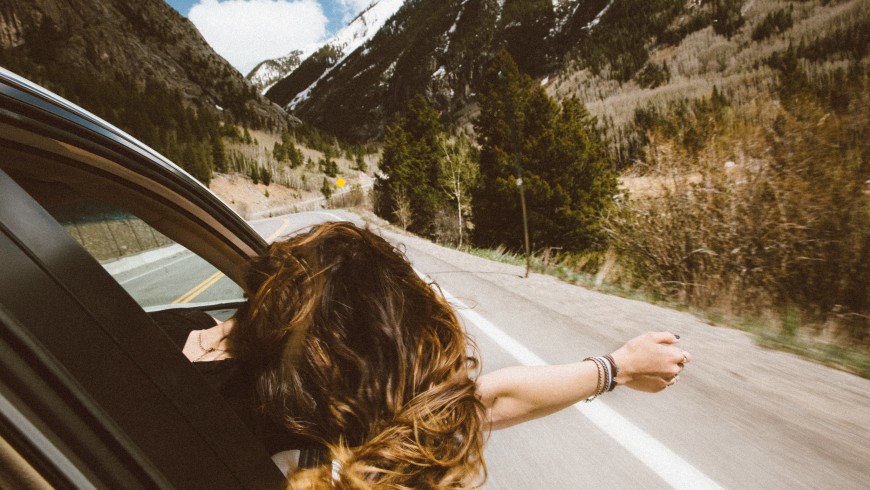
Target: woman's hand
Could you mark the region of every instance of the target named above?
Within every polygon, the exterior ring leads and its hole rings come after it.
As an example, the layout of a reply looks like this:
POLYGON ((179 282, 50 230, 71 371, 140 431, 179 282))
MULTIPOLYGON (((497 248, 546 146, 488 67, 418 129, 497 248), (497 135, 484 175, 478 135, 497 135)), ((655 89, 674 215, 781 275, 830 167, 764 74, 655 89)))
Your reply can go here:
POLYGON ((677 382, 680 373, 687 363, 691 362, 691 355, 676 345, 680 337, 668 332, 648 332, 629 341, 612 354, 619 371, 617 378, 618 385, 624 385, 636 390, 647 392, 658 392, 677 382))

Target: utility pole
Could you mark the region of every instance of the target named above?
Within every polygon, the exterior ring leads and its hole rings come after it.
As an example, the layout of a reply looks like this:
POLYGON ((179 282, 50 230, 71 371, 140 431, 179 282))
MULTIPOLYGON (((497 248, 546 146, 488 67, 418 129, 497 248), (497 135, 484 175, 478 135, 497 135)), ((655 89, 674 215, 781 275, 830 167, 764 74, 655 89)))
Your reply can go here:
POLYGON ((529 276, 530 266, 530 247, 528 225, 526 205, 524 194, 524 184, 522 176, 522 170, 520 163, 519 152, 515 151, 515 165, 518 177, 516 181, 518 186, 521 204, 523 224, 526 266, 524 277, 526 278, 529 276))
MULTIPOLYGON (((525 278, 529 277, 530 267, 530 247, 527 212, 524 191, 524 184, 520 159, 520 143, 517 134, 515 116, 511 102, 510 94, 505 86, 505 110, 509 112, 508 116, 508 120, 514 145, 514 163, 517 176, 516 182, 519 192, 521 205, 523 225, 525 254, 526 267, 524 277, 525 278)), ((498 76, 507 83, 506 77, 502 71, 499 71, 498 76)))

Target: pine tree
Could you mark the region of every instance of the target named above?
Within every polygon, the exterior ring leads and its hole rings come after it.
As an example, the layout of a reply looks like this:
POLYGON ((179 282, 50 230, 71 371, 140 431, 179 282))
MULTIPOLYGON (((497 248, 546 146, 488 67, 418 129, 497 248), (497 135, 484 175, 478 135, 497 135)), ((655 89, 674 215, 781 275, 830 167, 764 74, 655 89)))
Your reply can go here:
POLYGON ((332 185, 327 177, 324 177, 322 181, 321 190, 320 188, 322 194, 326 200, 330 199, 333 193, 332 185))
POLYGON ((379 163, 379 172, 376 176, 374 187, 376 197, 374 205, 376 214, 388 220, 394 219, 394 213, 396 209, 398 193, 404 181, 403 169, 404 163, 409 159, 408 136, 400 122, 387 127, 384 139, 384 147, 382 157, 379 163))
POLYGON ((440 186, 440 162, 443 157, 439 141, 445 131, 438 118, 438 113, 431 106, 424 96, 418 94, 410 101, 406 115, 397 123, 389 127, 385 138, 384 151, 379 167, 384 176, 377 179, 376 188, 378 195, 375 212, 388 219, 395 218, 397 199, 402 192, 406 195, 413 220, 410 227, 411 231, 430 237, 434 230, 435 217, 439 209, 446 205, 446 196, 440 186))
POLYGON ((296 168, 300 166, 304 163, 304 157, 301 152, 296 146, 291 136, 287 131, 282 134, 282 142, 285 153, 290 162, 291 168, 296 168))
POLYGON ((284 146, 281 142, 276 142, 273 147, 272 154, 273 157, 276 161, 281 162, 286 161, 288 156, 284 146))
POLYGON ((338 166, 336 161, 327 153, 318 162, 319 170, 326 175, 333 178, 337 176, 338 172, 338 166))
POLYGON ((517 250, 521 249, 523 236, 520 206, 516 183, 519 176, 521 133, 523 127, 525 98, 531 86, 531 80, 520 73, 512 58, 506 51, 502 50, 487 70, 483 88, 480 93, 480 115, 475 121, 475 129, 480 150, 480 185, 475 188, 472 195, 472 203, 475 225, 473 238, 478 245, 487 246, 505 245, 517 250))
POLYGON ((596 119, 589 114, 581 102, 574 97, 563 101, 559 115, 553 126, 553 138, 549 155, 543 151, 538 153, 555 172, 550 175, 555 199, 550 204, 555 211, 555 220, 549 227, 565 249, 580 250, 600 247, 605 239, 599 225, 602 214, 613 203, 613 197, 618 191, 616 174, 606 156, 606 147, 598 133, 596 119))
POLYGON ((362 152, 358 152, 354 157, 354 161, 356 170, 364 173, 368 171, 368 167, 362 152))
POLYGON ((212 145, 212 159, 214 163, 214 168, 217 172, 224 173, 228 172, 227 160, 225 147, 222 139, 218 133, 213 133, 211 141, 212 145))
POLYGON ((483 246, 505 245, 516 250, 522 249, 524 233, 517 184, 522 183, 527 201, 530 240, 535 248, 558 246, 568 250, 582 250, 598 246, 603 241, 597 222, 617 191, 616 176, 606 158, 605 146, 598 135, 597 122, 576 98, 567 99, 560 107, 526 76, 520 74, 509 55, 502 51, 487 72, 487 79, 481 95, 481 113, 475 124, 481 149, 480 164, 481 182, 473 194, 475 225, 474 241, 483 246))

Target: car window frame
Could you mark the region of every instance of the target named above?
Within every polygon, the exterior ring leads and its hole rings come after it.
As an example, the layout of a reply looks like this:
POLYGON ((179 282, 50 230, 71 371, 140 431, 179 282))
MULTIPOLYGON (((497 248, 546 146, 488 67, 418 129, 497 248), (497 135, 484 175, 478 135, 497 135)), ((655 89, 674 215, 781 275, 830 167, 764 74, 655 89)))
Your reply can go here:
MULTIPOLYGON (((116 192, 126 193, 128 198, 145 195, 136 213, 157 230, 208 261, 239 284, 243 283, 243 265, 249 258, 262 254, 268 244, 245 220, 186 172, 142 143, 112 125, 0 67, 0 134, 6 142, 8 151, 38 152, 62 163, 56 169, 85 172, 106 186, 116 186, 116 192), (176 213, 185 220, 167 224, 159 219, 161 211, 176 213), (150 213, 150 220, 145 212, 148 205, 160 206, 150 213), (203 241, 202 237, 215 238, 210 242, 203 241)), ((102 192, 103 197, 111 197, 114 192, 102 192)))

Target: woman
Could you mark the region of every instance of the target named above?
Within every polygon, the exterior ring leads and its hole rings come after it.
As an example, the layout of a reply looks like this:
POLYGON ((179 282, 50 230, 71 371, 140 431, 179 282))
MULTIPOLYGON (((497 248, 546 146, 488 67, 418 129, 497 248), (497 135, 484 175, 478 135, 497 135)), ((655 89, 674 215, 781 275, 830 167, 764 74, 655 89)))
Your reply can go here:
POLYGON ((678 338, 668 333, 650 333, 634 339, 612 354, 561 366, 513 367, 478 376, 476 350, 445 298, 416 274, 406 258, 383 238, 349 223, 331 223, 315 226, 311 231, 271 246, 267 254, 253 262, 247 276, 248 303, 237 312, 234 321, 191 332, 183 349, 190 359, 202 362, 231 357, 253 386, 257 427, 271 449, 301 449, 300 470, 291 469, 290 488, 465 488, 480 485, 486 478, 483 449, 486 432, 543 416, 622 385, 653 393, 675 382, 690 355, 673 345, 678 338))

